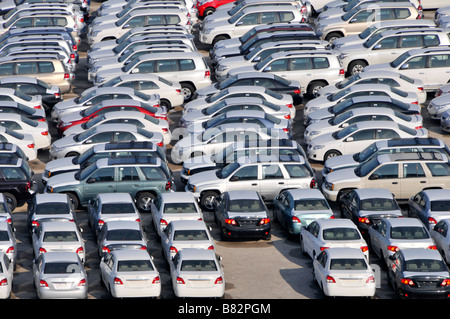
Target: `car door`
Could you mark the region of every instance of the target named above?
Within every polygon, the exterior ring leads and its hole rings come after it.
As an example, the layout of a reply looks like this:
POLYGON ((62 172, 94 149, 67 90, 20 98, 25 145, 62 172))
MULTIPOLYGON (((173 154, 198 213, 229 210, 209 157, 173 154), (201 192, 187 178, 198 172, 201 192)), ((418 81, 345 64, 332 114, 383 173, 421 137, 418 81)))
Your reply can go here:
POLYGON ((31 241, 35 258, 36 258, 40 255, 39 251, 40 243, 40 239, 42 230, 42 226, 40 225, 39 224, 34 230, 31 235, 31 241))
POLYGON ((401 73, 408 77, 412 78, 416 78, 422 81, 425 90, 430 89, 433 85, 430 84, 428 80, 428 74, 427 65, 428 57, 425 55, 421 55, 410 58, 399 66, 398 69, 401 73))
POLYGON ((136 167, 130 166, 126 166, 122 167, 117 167, 118 173, 116 185, 116 192, 121 192, 133 194, 136 194, 142 186, 142 182, 141 182, 139 174, 136 167))
POLYGON ((95 198, 96 195, 100 193, 111 193, 116 191, 115 173, 115 167, 104 167, 96 170, 89 176, 85 180, 81 181, 82 189, 83 194, 86 202, 91 199, 95 198))
POLYGON ((372 48, 368 53, 370 56, 370 64, 374 64, 383 63, 390 61, 396 58, 401 50, 399 47, 399 36, 390 36, 385 38, 380 39, 372 48))
POLYGON ((390 190, 393 195, 397 198, 401 198, 401 191, 399 175, 399 163, 389 163, 380 166, 372 171, 367 177, 365 187, 376 188, 386 188, 390 190))
POLYGON ((351 154, 356 153, 362 150, 368 146, 373 143, 376 136, 376 129, 363 129, 358 131, 351 134, 342 140, 343 154, 351 154))
POLYGON ((226 183, 226 191, 236 190, 240 190, 245 189, 254 191, 259 192, 259 181, 260 183, 258 164, 247 164, 242 166, 235 172, 231 175, 226 183))
POLYGON ((271 200, 281 192, 286 186, 286 179, 281 168, 279 164, 275 163, 269 163, 260 165, 261 172, 259 182, 259 192, 264 200, 271 200))
POLYGON ((283 192, 280 195, 275 198, 274 203, 274 215, 280 224, 285 228, 287 228, 289 219, 291 214, 291 210, 290 205, 291 204, 290 197, 287 193, 283 192))
POLYGON ((369 228, 369 232, 370 244, 373 252, 380 258, 384 258, 383 247, 386 247, 386 243, 387 241, 385 237, 386 236, 387 228, 385 221, 381 220, 380 221, 369 228))
POLYGON ((443 53, 441 54, 434 54, 428 56, 428 62, 427 67, 428 69, 426 73, 426 85, 433 89, 437 89, 448 82, 450 79, 450 54, 443 53))
MULTIPOLYGON (((401 163, 401 178, 399 179, 400 185, 400 190, 401 194, 398 198, 404 199, 408 199, 415 194, 416 194, 426 187, 427 183, 427 178, 424 169, 421 163, 408 162, 410 163, 401 163)), ((423 219, 418 216, 418 218, 423 219)))
POLYGON ((371 8, 367 8, 359 11, 354 16, 350 18, 346 26, 345 27, 345 35, 359 34, 361 32, 365 29, 375 20, 376 16, 376 14, 375 9, 371 8))
POLYGON ((113 256, 112 254, 108 254, 103 257, 103 259, 101 263, 100 262, 101 279, 105 285, 105 287, 109 287, 109 281, 113 274, 113 269, 114 265, 113 256))
MULTIPOLYGON (((449 250, 449 239, 448 224, 444 221, 446 220, 441 220, 436 224, 430 232, 431 235, 437 246, 439 250, 444 252, 449 250)), ((441 255, 445 256, 445 253, 441 255)))
POLYGON ((313 261, 314 275, 317 282, 323 284, 321 283, 326 282, 326 279, 328 272, 326 268, 328 256, 326 252, 327 251, 323 251, 318 254, 317 258, 313 261))
POLYGON ((302 242, 304 249, 309 256, 314 259, 314 253, 315 255, 314 249, 315 243, 320 230, 319 228, 320 228, 317 222, 313 221, 306 228, 302 228, 302 232, 303 236, 302 238, 302 242))
POLYGON ((419 192, 411 198, 411 200, 408 206, 408 215, 409 217, 418 218, 421 214, 421 213, 425 208, 425 203, 424 196, 423 192, 419 192))

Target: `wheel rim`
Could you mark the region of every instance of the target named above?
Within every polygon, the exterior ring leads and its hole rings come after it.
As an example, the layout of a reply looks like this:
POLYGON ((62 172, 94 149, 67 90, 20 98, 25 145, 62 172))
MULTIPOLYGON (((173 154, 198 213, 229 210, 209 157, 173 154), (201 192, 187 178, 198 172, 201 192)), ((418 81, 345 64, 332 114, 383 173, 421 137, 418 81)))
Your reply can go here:
POLYGON ((333 152, 329 154, 328 154, 326 158, 327 159, 333 158, 337 156, 338 156, 338 154, 334 152, 333 152))
POLYGON ((315 97, 319 97, 318 96, 319 91, 324 87, 320 85, 316 85, 318 86, 314 86, 311 92, 313 93, 311 94, 315 97))
POLYGON ((211 195, 205 197, 203 202, 205 207, 205 208, 210 209, 214 208, 213 207, 213 204, 215 196, 211 195))
POLYGON ((363 71, 364 67, 363 65, 359 64, 355 65, 352 69, 352 75, 361 73, 363 71))
POLYGON ((151 205, 151 200, 153 199, 149 196, 144 196, 146 197, 142 197, 139 202, 139 206, 144 210, 149 210, 151 205))
POLYGON ((192 95, 192 91, 188 88, 182 88, 182 93, 184 97, 184 99, 185 101, 190 99, 192 95))

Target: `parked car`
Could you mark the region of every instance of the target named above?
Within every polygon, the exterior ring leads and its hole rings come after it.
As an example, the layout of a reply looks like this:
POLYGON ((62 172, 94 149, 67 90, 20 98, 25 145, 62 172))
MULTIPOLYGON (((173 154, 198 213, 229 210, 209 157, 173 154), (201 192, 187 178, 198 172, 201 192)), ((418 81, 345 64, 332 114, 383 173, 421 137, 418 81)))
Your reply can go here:
POLYGON ((172 193, 162 193, 157 195, 151 204, 152 223, 159 237, 169 223, 174 220, 203 220, 203 213, 193 195, 185 192, 174 192, 172 193))
POLYGON ((350 219, 355 223, 363 236, 367 236, 368 232, 368 229, 378 222, 382 218, 396 218, 403 217, 402 211, 396 200, 392 194, 388 189, 378 188, 363 188, 359 189, 355 189, 347 193, 341 198, 340 205, 340 209, 341 217, 350 219))
POLYGON ((450 219, 442 219, 432 228, 430 229, 430 233, 436 245, 437 249, 441 254, 446 263, 449 264, 450 258, 450 239, 449 225, 450 219))
POLYGON ((205 223, 203 220, 174 220, 169 223, 161 234, 161 243, 163 254, 168 262, 179 252, 186 248, 199 248, 209 250, 214 250, 214 240, 210 233, 209 227, 205 223))
POLYGON ((46 222, 62 221, 73 222, 77 222, 77 216, 70 200, 66 194, 36 194, 29 202, 27 206, 27 223, 31 232, 33 232, 35 228, 46 222))
POLYGON ((159 272, 156 267, 151 256, 146 251, 138 250, 125 249, 123 250, 115 250, 105 255, 100 262, 100 279, 113 298, 133 298, 148 297, 156 298, 161 295, 161 281, 159 272))
POLYGON ((317 219, 326 218, 333 219, 335 216, 331 208, 321 192, 317 189, 288 189, 280 193, 280 195, 276 196, 273 201, 273 220, 278 222, 285 230, 288 235, 299 235, 301 227, 306 227, 313 221, 317 219))
POLYGON ((34 255, 36 259, 40 254, 44 254, 50 252, 60 252, 64 251, 69 252, 75 252, 83 263, 85 262, 86 254, 84 239, 82 237, 81 232, 76 223, 63 221, 48 221, 43 223, 42 223, 33 230, 31 237, 34 255))
POLYGON ((158 193, 173 191, 174 186, 172 175, 166 164, 157 158, 124 158, 110 159, 106 158, 100 159, 86 168, 79 171, 62 174, 49 178, 44 193, 67 193, 71 199, 75 209, 83 205, 87 205, 88 201, 100 193, 128 192, 136 202, 138 209, 145 212, 150 210, 150 202, 158 193), (138 188, 134 186, 139 181, 138 188))
POLYGON ((339 201, 344 194, 352 189, 369 187, 372 188, 387 188, 394 194, 396 199, 405 201, 415 194, 426 188, 450 188, 448 184, 448 177, 450 173, 450 168, 447 155, 438 153, 416 153, 383 154, 372 158, 368 161, 354 168, 348 168, 329 173, 321 187, 327 200, 334 201, 339 201))
POLYGON ((140 214, 132 198, 129 193, 98 193, 93 199, 89 201, 87 207, 88 217, 88 221, 96 234, 98 234, 104 224, 110 221, 135 221, 140 222, 141 218, 140 214))
MULTIPOLYGON (((12 265, 13 269, 16 270, 18 251, 18 242, 16 238, 15 232, 15 228, 7 221, 0 221, 0 254, 5 255, 12 265)), ((0 258, 0 263, 4 261, 1 260, 2 255, 0 258)), ((7 270, 10 267, 6 267, 7 270)), ((12 280, 12 278, 9 279, 12 280)), ((4 266, 6 265, 1 265, 4 266)))
POLYGON ((263 200, 257 191, 247 190, 243 189, 224 192, 220 196, 216 197, 214 204, 214 219, 219 229, 222 240, 233 239, 260 239, 269 240, 271 237, 271 222, 269 216, 268 210, 263 200))
POLYGON ((450 273, 447 266, 438 252, 434 250, 415 248, 404 250, 400 250, 390 257, 387 269, 388 276, 388 280, 398 296, 405 298, 431 298, 448 299, 449 295, 449 280, 450 273))
POLYGON ((8 130, 7 132, 3 131, 4 137, 11 141, 15 138, 20 146, 23 142, 20 141, 19 135, 28 136, 32 136, 31 142, 37 150, 46 149, 50 148, 51 141, 51 137, 49 133, 49 128, 47 123, 35 120, 33 120, 21 115, 12 113, 5 113, 0 118, 0 127, 8 130), (7 137, 13 133, 20 134, 17 136, 13 136, 7 137))
POLYGON ((5 222, 11 225, 13 225, 13 223, 11 211, 9 206, 3 193, 0 193, 0 222, 5 222))
POLYGON ((5 113, 15 113, 26 117, 32 120, 37 120, 41 122, 46 122, 45 112, 44 108, 32 108, 23 104, 15 102, 9 101, 2 101, 2 107, 0 111, 0 112, 5 113))
POLYGON ((320 219, 312 221, 307 227, 301 227, 299 236, 300 240, 300 247, 303 254, 307 255, 314 260, 319 255, 321 251, 328 249, 341 247, 354 248, 360 249, 367 261, 369 261, 369 250, 366 242, 355 224, 351 220, 345 219, 338 218, 334 219, 320 219))
POLYGON ((177 253, 169 262, 171 281, 175 296, 180 297, 196 297, 223 298, 225 291, 225 277, 220 260, 222 259, 217 256, 214 250, 190 248, 185 248, 177 253), (201 281, 199 286, 199 278, 201 281))
POLYGON ((0 298, 3 299, 7 299, 11 297, 12 287, 13 282, 14 266, 6 254, 2 253, 0 253, 0 262, 1 266, 0 273, 2 278, 0 281, 2 284, 0 287, 0 298))
POLYGON ((88 295, 88 276, 83 264, 78 255, 74 252, 50 252, 40 255, 35 259, 32 266, 33 280, 37 295, 39 299, 87 299, 88 295), (60 289, 62 285, 64 289, 60 289))
POLYGON ((423 224, 431 229, 442 219, 450 218, 450 203, 449 199, 450 189, 425 189, 408 199, 408 216, 417 218, 423 222, 423 224))
POLYGON ((313 280, 318 283, 324 295, 330 297, 365 297, 374 298, 376 290, 376 282, 374 270, 373 270, 361 249, 356 248, 338 247, 322 250, 313 261, 313 280), (348 285, 347 282, 352 280, 353 284, 348 285))

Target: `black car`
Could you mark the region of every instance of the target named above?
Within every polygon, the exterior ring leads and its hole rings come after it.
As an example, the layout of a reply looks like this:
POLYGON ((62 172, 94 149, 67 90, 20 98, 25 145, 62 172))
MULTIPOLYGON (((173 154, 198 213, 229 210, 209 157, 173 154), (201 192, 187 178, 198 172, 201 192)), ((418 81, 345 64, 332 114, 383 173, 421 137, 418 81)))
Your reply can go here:
POLYGON ((387 270, 389 283, 400 297, 405 298, 431 298, 435 299, 440 298, 450 299, 450 272, 441 255, 437 250, 418 248, 401 249, 393 255, 389 257, 387 270))
POLYGON ((340 203, 341 217, 351 219, 359 229, 363 236, 367 235, 368 228, 369 228, 378 220, 382 218, 395 218, 402 217, 402 212, 397 202, 389 190, 380 188, 364 188, 352 190, 343 196, 340 203))
POLYGON ((225 192, 215 199, 214 206, 214 219, 220 229, 221 239, 237 239, 241 238, 248 239, 256 239, 261 238, 267 240, 271 238, 271 224, 268 215, 268 210, 261 197, 257 192, 244 190, 245 191, 231 191, 225 192))
POLYGON ((34 174, 26 160, 19 158, 0 158, 0 191, 4 196, 12 212, 16 207, 24 205, 27 201, 33 197, 36 192, 37 185, 34 179, 34 174))

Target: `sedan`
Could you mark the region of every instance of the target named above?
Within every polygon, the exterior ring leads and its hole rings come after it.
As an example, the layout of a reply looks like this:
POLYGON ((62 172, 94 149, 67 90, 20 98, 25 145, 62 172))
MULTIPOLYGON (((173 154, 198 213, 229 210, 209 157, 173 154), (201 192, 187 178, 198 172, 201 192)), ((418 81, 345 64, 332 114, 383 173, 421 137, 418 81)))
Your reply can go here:
POLYGON ((44 253, 53 252, 76 252, 82 262, 84 262, 86 253, 84 240, 78 227, 75 223, 63 221, 54 221, 52 222, 46 222, 41 224, 35 228, 32 234, 31 239, 35 258, 44 253))
POLYGON ((360 108, 356 108, 349 110, 329 119, 324 119, 310 124, 305 131, 304 136, 304 143, 309 144, 313 138, 329 133, 333 133, 338 131, 353 124, 366 121, 391 121, 413 129, 418 129, 422 128, 423 117, 419 114, 404 114, 394 109, 382 107, 377 108, 371 107, 362 107, 360 108))
POLYGON ((319 161, 325 161, 335 156, 358 153, 377 140, 391 139, 396 138, 420 138, 428 136, 428 132, 425 128, 413 129, 391 121, 366 121, 353 124, 333 133, 329 133, 321 135, 312 139, 307 149, 308 159, 319 161))
POLYGON ((54 141, 50 149, 50 158, 53 159, 61 158, 71 156, 76 156, 81 154, 96 144, 102 143, 126 141, 150 141, 156 143, 161 146, 163 146, 163 137, 161 133, 155 132, 149 132, 131 124, 103 124, 84 131, 83 133, 67 136, 54 141))
POLYGON ((427 111, 428 115, 431 119, 440 120, 446 113, 450 108, 450 96, 449 94, 445 94, 440 96, 439 96, 432 99, 429 103, 427 107, 427 111))
POLYGON ((436 249, 436 246, 427 229, 420 220, 413 218, 384 218, 379 220, 379 222, 371 227, 368 232, 369 241, 374 252, 383 262, 387 264, 389 257, 393 255, 400 250, 413 248, 436 249))
POLYGON ((2 101, 2 107, 0 110, 0 114, 14 113, 17 114, 21 115, 33 120, 37 120, 41 122, 46 122, 45 111, 43 108, 35 109, 36 108, 31 108, 27 106, 20 103, 8 101, 2 101))
POLYGON ((389 257, 387 270, 389 282, 397 294, 403 298, 441 298, 448 299, 450 296, 450 271, 438 251, 418 248, 410 248, 412 249, 401 250, 389 257))
POLYGON ((392 218, 403 217, 402 212, 397 202, 391 192, 387 189, 369 188, 353 189, 341 198, 340 207, 341 217, 351 219, 356 224, 363 236, 366 236, 369 228, 381 218, 392 218))
POLYGON ((174 192, 172 193, 162 193, 158 194, 151 204, 151 215, 153 224, 158 235, 160 236, 166 227, 171 221, 178 220, 203 220, 203 213, 199 206, 197 201, 192 194, 185 192, 174 192))
MULTIPOLYGON (((9 223, 5 222, 0 222, 0 252, 6 256, 10 261, 13 265, 15 270, 17 258, 17 243, 16 238, 15 231, 9 223)), ((0 287, 2 286, 0 282, 0 287)), ((1 258, 0 261, 1 263, 1 258)))
POLYGON ((20 91, 8 88, 2 88, 4 87, 0 88, 0 98, 1 102, 6 101, 19 103, 28 107, 38 109, 43 109, 42 104, 42 98, 39 96, 31 96, 20 92, 20 91))
POLYGON ((76 222, 76 215, 71 202, 67 194, 58 194, 36 194, 29 202, 27 206, 27 211, 28 215, 27 219, 30 230, 32 231, 42 223, 47 222, 61 221, 76 222))
POLYGON ((177 253, 169 262, 171 280, 173 289, 176 297, 196 297, 223 298, 225 291, 225 278, 220 259, 213 250, 190 248, 185 248, 177 253))
POLYGON ((176 220, 169 223, 161 234, 161 242, 163 253, 169 263, 176 253, 186 248, 199 248, 211 250, 214 250, 214 240, 210 233, 210 231, 203 220, 176 220))
POLYGON ((437 223, 430 231, 431 236, 435 242, 437 249, 441 254, 447 264, 450 264, 450 230, 449 232, 450 226, 450 219, 443 219, 437 223))
POLYGON ((309 255, 313 260, 322 251, 329 248, 342 247, 359 248, 364 254, 366 260, 369 260, 369 253, 368 246, 357 227, 351 220, 345 219, 319 219, 312 222, 306 227, 302 227, 300 231, 300 246, 302 253, 309 255))
POLYGON ((324 295, 330 297, 367 297, 374 298, 376 290, 376 283, 374 275, 374 271, 365 257, 364 253, 360 249, 354 248, 340 247, 326 249, 319 253, 313 263, 313 278, 322 290, 324 295))
POLYGON ((0 299, 7 299, 11 297, 12 286, 13 282, 14 270, 14 264, 10 260, 6 254, 2 252, 0 252, 0 299))
POLYGON ((113 111, 102 114, 90 119, 83 123, 71 126, 63 132, 63 136, 79 134, 99 125, 108 124, 131 124, 145 130, 157 132, 162 134, 164 138, 164 144, 168 145, 171 141, 171 133, 169 130, 169 124, 167 120, 149 115, 142 112, 138 112, 134 111, 113 111))
POLYGON ((117 250, 107 254, 100 260, 100 269, 101 281, 114 298, 159 297, 161 293, 161 282, 159 273, 154 264, 152 258, 147 251, 139 250, 128 250, 117 250))
POLYGON ((143 228, 139 221, 127 221, 113 220, 104 224, 97 236, 97 242, 99 257, 103 257, 108 253, 115 250, 129 249, 142 250, 147 250, 147 239, 143 228))
POLYGON ((131 197, 129 193, 100 193, 92 200, 90 200, 87 206, 88 217, 88 221, 96 234, 98 234, 104 224, 110 221, 135 221, 140 222, 141 218, 138 210, 135 205, 134 201, 131 197))
POLYGON ((268 210, 261 197, 256 191, 243 191, 229 191, 223 193, 215 199, 214 206, 214 219, 220 231, 221 239, 236 239, 261 238, 267 240, 271 238, 271 225, 268 210))
POLYGON ((85 123, 101 115, 111 112, 121 112, 130 111, 136 113, 140 112, 158 119, 167 120, 167 114, 165 109, 163 108, 130 99, 118 99, 114 100, 105 100, 89 107, 81 110, 68 113, 61 116, 58 122, 57 127, 59 133, 62 134, 73 126, 85 123))
POLYGON ((273 219, 280 223, 289 235, 299 235, 301 227, 306 227, 313 221, 317 219, 328 218, 334 218, 334 213, 326 200, 320 190, 316 189, 289 189, 281 192, 273 201, 273 219))
POLYGON ((73 252, 50 252, 38 256, 33 263, 32 269, 33 273, 34 285, 39 299, 87 299, 88 295, 88 279, 86 271, 78 255, 73 252))
POLYGON ((417 218, 421 220, 423 224, 427 226, 431 229, 442 219, 450 218, 450 189, 425 189, 409 199, 408 202, 408 216, 417 218))
MULTIPOLYGON (((4 193, 0 193, 0 222, 6 222, 11 225, 13 225, 11 210, 10 209, 7 198, 2 194, 4 193)), ((0 156, 4 156, 7 157, 9 153, 10 152, 5 152, 2 150, 0 150, 0 156)), ((3 146, 1 142, 0 144, 0 148, 4 147, 3 146)))
POLYGON ((29 161, 33 160, 37 158, 37 149, 35 146, 35 142, 33 136, 30 134, 22 134, 6 128, 0 126, 0 142, 5 142, 14 144, 18 145, 26 156, 29 161))

